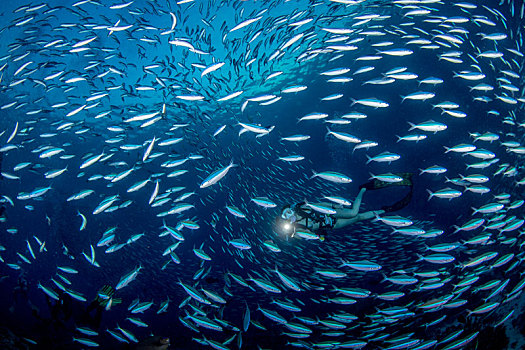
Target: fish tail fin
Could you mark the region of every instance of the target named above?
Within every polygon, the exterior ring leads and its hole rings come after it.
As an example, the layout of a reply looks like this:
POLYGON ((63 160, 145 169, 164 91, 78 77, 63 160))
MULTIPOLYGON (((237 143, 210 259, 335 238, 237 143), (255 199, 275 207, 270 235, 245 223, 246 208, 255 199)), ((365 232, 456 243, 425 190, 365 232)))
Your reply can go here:
POLYGON ((428 197, 427 201, 431 201, 430 200, 433 196, 434 195, 429 189, 425 190, 429 193, 429 197, 428 197))
POLYGON ((414 123, 410 122, 407 123, 411 126, 410 127, 409 131, 410 131, 416 128, 416 125, 414 123))
POLYGON ((402 137, 398 135, 394 135, 398 138, 396 142, 396 143, 400 142, 402 139, 402 137))
POLYGON ((372 161, 372 157, 371 157, 368 155, 366 155, 367 159, 368 159, 366 163, 367 164, 368 164, 372 161))
POLYGON ((351 97, 352 104, 351 102, 351 107, 355 105, 357 101, 356 99, 352 98, 351 97))

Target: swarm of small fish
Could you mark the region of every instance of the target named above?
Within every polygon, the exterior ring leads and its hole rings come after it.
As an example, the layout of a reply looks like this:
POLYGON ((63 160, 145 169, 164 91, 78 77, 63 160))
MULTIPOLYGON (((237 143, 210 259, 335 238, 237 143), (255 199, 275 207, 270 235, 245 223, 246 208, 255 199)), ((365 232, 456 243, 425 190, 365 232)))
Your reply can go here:
MULTIPOLYGON (((70 341, 81 346, 110 348, 121 343, 135 343, 153 331, 147 325, 165 313, 183 331, 171 336, 173 346, 181 336, 192 340, 195 348, 418 349, 459 349, 473 344, 483 328, 509 324, 514 317, 513 303, 521 296, 525 281, 521 274, 523 254, 523 143, 522 23, 525 5, 510 0, 493 7, 481 1, 394 0, 386 1, 347 0, 297 1, 132 1, 124 3, 86 0, 68 4, 30 3, 4 10, 0 61, 2 200, 6 208, 1 260, 6 267, 27 272, 31 288, 42 290, 41 297, 57 301, 67 296, 82 304, 98 297, 108 314, 127 308, 128 317, 96 330, 79 323, 70 341), (272 232, 272 221, 283 205, 306 200, 311 209, 327 215, 352 204, 358 185, 354 179, 368 177, 390 183, 403 181, 398 172, 416 172, 416 195, 427 197, 398 212, 378 215, 375 219, 332 234, 322 243, 318 233, 300 229, 293 239, 272 232), (97 292, 91 284, 101 273, 115 293, 97 292), (52 233, 67 222, 68 240, 61 241, 52 233), (374 138, 376 129, 389 137, 374 138), (82 249, 73 255, 73 241, 82 249), (102 331, 113 343, 103 343, 102 331)), ((27 335, 26 341, 38 345, 38 339, 27 335)))

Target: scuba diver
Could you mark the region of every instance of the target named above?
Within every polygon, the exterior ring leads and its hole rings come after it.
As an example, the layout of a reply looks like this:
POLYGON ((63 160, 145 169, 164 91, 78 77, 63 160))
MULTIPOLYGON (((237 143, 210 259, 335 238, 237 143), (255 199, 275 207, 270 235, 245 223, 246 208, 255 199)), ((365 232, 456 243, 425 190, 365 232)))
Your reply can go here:
POLYGON ((289 237, 298 237, 308 239, 315 239, 324 240, 324 235, 330 230, 343 228, 352 224, 365 220, 369 220, 382 214, 399 210, 407 206, 411 202, 413 188, 412 179, 412 173, 391 174, 397 181, 384 181, 374 178, 370 181, 359 186, 360 190, 350 210, 339 207, 335 207, 330 203, 320 203, 312 204, 304 202, 284 206, 274 222, 274 232, 289 237), (361 213, 359 212, 363 196, 366 190, 377 190, 391 186, 405 186, 409 187, 409 191, 403 198, 391 205, 384 206, 379 210, 372 210, 361 213))

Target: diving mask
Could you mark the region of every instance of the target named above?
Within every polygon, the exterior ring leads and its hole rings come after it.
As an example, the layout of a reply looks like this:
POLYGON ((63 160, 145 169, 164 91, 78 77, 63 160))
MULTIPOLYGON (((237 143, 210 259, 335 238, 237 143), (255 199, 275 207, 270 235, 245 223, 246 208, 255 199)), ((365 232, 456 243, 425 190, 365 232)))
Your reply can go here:
POLYGON ((279 230, 280 230, 282 234, 289 235, 293 236, 295 232, 295 227, 294 223, 296 222, 297 218, 295 212, 292 208, 286 208, 282 211, 281 215, 281 219, 283 219, 279 226, 279 230))
POLYGON ((292 223, 296 221, 295 211, 291 208, 288 208, 284 209, 280 217, 286 220, 290 220, 292 223))

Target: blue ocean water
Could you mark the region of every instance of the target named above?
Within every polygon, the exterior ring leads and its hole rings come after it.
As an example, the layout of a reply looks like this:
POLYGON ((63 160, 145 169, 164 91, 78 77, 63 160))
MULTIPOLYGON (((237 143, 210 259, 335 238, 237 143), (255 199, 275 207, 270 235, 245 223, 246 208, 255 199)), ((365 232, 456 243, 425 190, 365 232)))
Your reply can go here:
MULTIPOLYGON (((436 348, 521 349, 520 305, 523 219, 521 181, 522 41, 522 4, 492 2, 298 1, 175 2, 146 0, 122 4, 92 1, 2 5, 1 56, 2 173, 1 190, 5 210, 2 225, 2 325, 18 337, 19 348, 126 348, 153 335, 169 338, 172 349, 397 348, 436 348), (443 230, 437 237, 403 234, 381 220, 370 220, 324 233, 324 241, 302 239, 274 233, 274 221, 285 204, 323 201, 325 196, 341 196, 353 201, 370 174, 413 173, 411 202, 400 210, 379 216, 397 215, 412 220, 414 228, 443 230), (498 162, 479 168, 466 167, 484 159, 444 149, 466 142, 493 153, 498 162), (434 253, 427 247, 456 242, 459 247, 447 252, 455 260, 444 265, 419 259, 434 253), (140 267, 137 277, 111 295, 111 307, 96 297, 103 286, 117 287, 123 276, 140 267), (327 133, 331 130, 378 142, 378 146, 362 150, 327 133), (398 66, 417 74, 418 78, 375 85, 371 80, 392 77, 387 72, 398 66), (476 182, 460 179, 471 174, 487 175, 489 194, 472 193, 476 182), (203 189, 200 185, 207 176, 231 163, 235 164, 219 182, 203 189), (351 177, 351 184, 335 183, 312 174, 331 170, 351 177), (382 266, 380 271, 360 272, 342 263, 367 260, 382 266), (411 130, 409 122, 418 124, 431 120, 446 124, 446 131, 411 130), (193 298, 181 285, 216 293, 226 301, 193 298), (452 100, 467 117, 455 118, 434 104, 452 100), (459 198, 429 198, 428 192, 449 188, 462 191, 459 198), (399 154, 400 160, 379 163, 366 159, 387 151, 399 154), (436 96, 424 102, 401 98, 417 91, 430 91, 436 96), (115 228, 115 240, 105 247, 97 245, 107 229, 115 228), (416 284, 400 285, 385 278, 400 275, 418 279, 416 284), (421 142, 398 141, 398 136, 416 132, 427 136, 421 142), (368 297, 344 297, 337 287, 369 292, 368 297), (96 208, 105 198, 117 195, 111 209, 95 214, 96 208), (362 104, 369 97, 388 102, 387 108, 373 108, 362 104), (301 292, 288 288, 275 269, 301 285, 301 292), (141 314, 131 312, 136 300, 154 304, 141 314), (268 197, 276 206, 266 209, 254 203, 255 197, 268 197), (163 223, 178 230, 185 240, 179 242, 163 229, 163 223), (479 213, 472 209, 497 202, 504 208, 479 213), (444 174, 419 173, 434 164, 447 168, 444 174), (165 205, 151 206, 158 182, 158 196, 171 199, 165 205), (397 290, 405 294, 397 300, 384 300, 378 296, 397 290), (230 241, 241 238, 252 247, 246 251, 235 248, 230 241), (181 203, 193 206, 178 214, 162 214, 181 203), (467 71, 484 73, 477 81, 457 77, 467 71), (297 134, 311 136, 307 141, 289 142, 281 138, 297 134), (298 120, 313 112, 328 114, 323 120, 298 120), (278 312, 286 322, 275 322, 260 309, 278 312), (413 52, 401 57, 387 51, 393 48, 408 48, 413 52), (431 85, 418 82, 426 77, 439 77, 444 83, 431 85), (82 200, 67 200, 84 189, 94 192, 82 200), (63 148, 56 156, 44 157, 46 146, 63 148), (282 93, 285 88, 302 84, 308 89, 295 93, 282 93), (133 184, 150 178, 145 187, 135 192, 127 191, 133 184), (462 225, 481 218, 484 225, 472 230, 462 225), (270 281, 280 293, 262 289, 259 281, 270 281), (349 68, 347 73, 331 77, 325 73, 336 68, 349 68), (278 158, 293 155, 305 156, 301 162, 287 162, 278 158), (329 277, 321 272, 334 269, 345 274, 342 278, 329 277), (81 169, 87 158, 102 154, 101 160, 81 169), (492 33, 506 33, 506 38, 494 41, 483 36, 492 33), (503 58, 486 58, 479 54, 492 51, 503 53, 503 58), (491 131, 499 140, 485 142, 480 135, 491 131), (175 259, 162 253, 178 242, 175 259), (190 219, 200 226, 193 231, 180 223, 190 219), (204 69, 220 62, 225 65, 203 76, 204 69), (226 206, 237 207, 246 217, 233 216, 226 206), (180 143, 160 147, 164 140, 181 137, 180 143), (342 117, 351 112, 365 113, 365 119, 342 117), (238 123, 266 129, 258 135, 238 123), (48 171, 68 169, 54 178, 45 178, 48 171), (488 91, 471 89, 481 82, 494 88, 488 91), (168 168, 165 161, 185 160, 181 166, 168 168), (83 335, 77 327, 88 327, 98 335, 83 335), (467 242, 488 233, 483 245, 467 242), (233 27, 249 19, 258 20, 232 32, 233 27), (158 114, 137 122, 128 119, 150 113, 158 114), (238 90, 243 94, 226 101, 217 101, 238 90), (457 330, 465 331, 454 340, 442 341, 457 330), (137 327, 128 317, 138 318, 149 327, 137 327), (282 301, 294 304, 300 311, 285 310, 282 301), (271 241, 281 250, 274 253, 263 243, 271 241), (463 291, 461 283, 475 277, 479 278, 463 291), (428 10, 429 14, 405 15, 415 9, 428 10), (115 177, 131 168, 131 174, 118 182, 115 177), (322 99, 339 92, 344 97, 330 101, 322 99), (353 78, 345 83, 329 81, 337 77, 353 78), (50 187, 42 197, 31 191, 50 187), (429 43, 408 44, 413 39, 427 39, 429 43), (182 169, 187 171, 172 178, 167 174, 182 169), (483 256, 481 264, 469 266, 473 259, 483 256), (57 267, 72 267, 77 273, 67 273, 57 267), (364 73, 355 73, 366 65, 374 68, 364 73), (346 29, 345 33, 331 33, 325 29, 346 29), (342 43, 356 49, 328 47, 342 43), (14 169, 22 162, 32 163, 18 171, 14 169), (297 41, 283 48, 293 37, 302 33, 297 41), (201 248, 212 260, 197 256, 201 248), (202 325, 205 319, 221 332, 202 325), (248 286, 236 282, 233 274, 242 278, 248 286), (341 315, 356 318, 345 324, 341 315), (166 312, 156 313, 167 300, 166 312), (505 223, 491 230, 490 223, 505 223), (86 80, 67 83, 77 76, 86 80), (489 313, 478 308, 494 306, 489 313), (466 304, 450 306, 460 299, 466 304)), ((390 186, 365 192, 361 211, 377 210, 406 196, 408 186, 390 186)))

